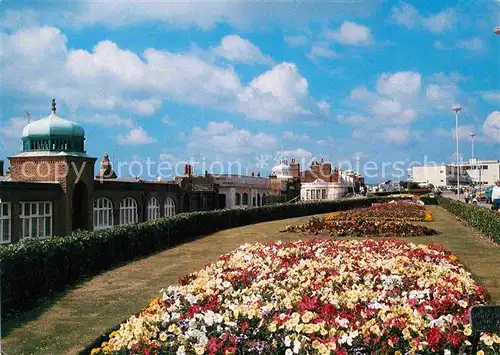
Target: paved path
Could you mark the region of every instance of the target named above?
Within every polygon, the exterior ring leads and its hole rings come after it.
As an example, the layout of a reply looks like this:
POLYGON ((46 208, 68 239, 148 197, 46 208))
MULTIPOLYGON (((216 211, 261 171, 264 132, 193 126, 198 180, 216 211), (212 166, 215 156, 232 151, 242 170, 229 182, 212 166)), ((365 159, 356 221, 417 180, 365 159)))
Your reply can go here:
MULTIPOLYGON (((230 252, 241 244, 277 240, 308 239, 296 234, 278 232, 287 225, 303 223, 308 217, 262 223, 219 232, 207 237, 167 250, 99 275, 85 282, 27 315, 21 324, 2 324, 2 328, 15 326, 3 340, 1 349, 10 355, 24 354, 51 355, 76 354, 105 331, 147 306, 149 300, 158 295, 161 288, 177 282, 178 278, 186 274, 200 269, 206 264, 214 261, 219 255, 230 252)), ((434 243, 443 245, 453 251, 465 265, 486 287, 492 296, 492 303, 500 304, 500 249, 457 221, 456 218, 438 206, 428 206, 437 221, 424 223, 442 232, 439 236, 406 238, 405 240, 417 243, 434 243)))
MULTIPOLYGON (((484 202, 480 202, 476 205, 489 209, 491 209, 491 204, 487 204, 484 202)), ((456 194, 443 194, 443 197, 446 197, 451 199, 458 200, 456 194)), ((460 200, 462 202, 466 202, 465 201, 462 194, 460 200)))

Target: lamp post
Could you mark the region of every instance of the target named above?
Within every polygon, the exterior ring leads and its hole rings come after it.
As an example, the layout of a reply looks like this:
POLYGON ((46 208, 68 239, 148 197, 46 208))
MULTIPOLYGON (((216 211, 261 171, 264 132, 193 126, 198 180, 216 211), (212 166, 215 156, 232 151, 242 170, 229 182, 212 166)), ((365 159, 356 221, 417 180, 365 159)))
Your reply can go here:
POLYGON ((476 135, 477 134, 473 132, 471 133, 470 134, 472 141, 472 155, 471 157, 473 161, 474 159, 474 139, 476 135))
POLYGON ((456 151, 457 177, 457 199, 460 200, 460 175, 459 156, 459 134, 458 127, 459 129, 458 122, 458 115, 459 111, 463 108, 459 105, 456 105, 452 107, 452 109, 455 113, 456 123, 456 151))

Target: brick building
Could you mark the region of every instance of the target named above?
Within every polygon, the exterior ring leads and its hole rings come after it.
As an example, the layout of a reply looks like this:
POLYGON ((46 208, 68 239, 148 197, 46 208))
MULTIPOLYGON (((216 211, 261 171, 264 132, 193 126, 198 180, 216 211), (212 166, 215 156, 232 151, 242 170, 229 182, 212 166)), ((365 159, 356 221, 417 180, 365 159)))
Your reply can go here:
POLYGON ((193 176, 191 166, 185 165, 185 175, 172 181, 146 181, 139 179, 121 179, 116 175, 106 153, 96 176, 94 176, 95 158, 87 156, 85 149, 85 130, 75 123, 56 116, 56 107, 54 99, 52 105, 52 113, 47 117, 30 123, 24 128, 22 136, 22 152, 9 158, 11 164, 6 175, 2 161, 0 165, 0 243, 16 242, 25 238, 33 238, 68 235, 77 229, 94 230, 160 218, 178 213, 214 209, 218 208, 218 186, 212 176, 193 176))

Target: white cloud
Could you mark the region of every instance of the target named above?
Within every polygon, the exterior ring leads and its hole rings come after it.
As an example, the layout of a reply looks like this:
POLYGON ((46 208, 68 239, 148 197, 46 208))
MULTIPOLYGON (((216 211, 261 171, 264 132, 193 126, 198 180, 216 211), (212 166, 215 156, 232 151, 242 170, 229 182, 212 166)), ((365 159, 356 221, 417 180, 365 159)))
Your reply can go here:
POLYGON ((194 127, 188 139, 188 149, 195 151, 203 151, 205 155, 210 153, 233 154, 248 154, 260 150, 265 150, 274 149, 277 145, 277 141, 276 137, 261 132, 253 135, 249 130, 239 129, 226 120, 222 122, 209 122, 206 128, 194 127))
POLYGON ((325 100, 321 100, 316 103, 319 109, 324 115, 328 116, 330 112, 330 105, 325 100))
POLYGON ((311 157, 312 155, 312 153, 302 148, 296 148, 298 149, 290 150, 285 150, 282 152, 278 152, 284 157, 299 157, 297 158, 306 157, 311 157))
POLYGON ((338 56, 338 54, 333 50, 329 48, 328 43, 320 42, 312 45, 310 52, 306 54, 306 57, 312 61, 317 61, 318 59, 325 58, 330 59, 339 57, 338 56))
POLYGON ((320 140, 317 143, 317 144, 324 147, 333 148, 336 146, 335 140, 331 137, 326 138, 328 139, 320 140))
POLYGON ((95 114, 92 116, 82 116, 81 121, 89 123, 99 125, 105 127, 112 127, 121 126, 129 128, 133 128, 133 120, 130 118, 125 118, 119 115, 115 114, 105 114, 107 115, 99 114, 95 114))
POLYGON ((137 127, 130 130, 126 136, 120 135, 117 138, 118 144, 125 145, 129 145, 133 146, 150 144, 157 142, 154 138, 150 137, 145 130, 141 127, 137 127))
POLYGON ((420 15, 414 7, 406 3, 402 3, 398 6, 394 6, 391 10, 391 19, 396 23, 404 26, 409 29, 415 27, 420 20, 420 15))
POLYGON ((411 137, 410 130, 408 127, 386 127, 383 131, 380 138, 386 141, 397 144, 403 144, 409 141, 410 135, 411 137))
POLYGON ((303 141, 310 140, 311 138, 310 136, 303 134, 297 134, 291 131, 284 131, 282 137, 284 138, 282 139, 297 141, 303 141))
POLYGON ((482 40, 477 37, 475 37, 468 40, 462 40, 458 41, 456 47, 466 49, 473 52, 478 52, 483 50, 484 46, 482 40))
POLYGON ((438 13, 425 16, 421 15, 415 7, 406 3, 400 3, 399 5, 395 6, 391 9, 391 18, 394 23, 401 25, 409 29, 416 28, 420 26, 434 33, 441 33, 451 29, 457 21, 457 15, 453 9, 446 9, 438 13))
POLYGON ((484 100, 495 103, 496 102, 500 102, 500 91, 483 91, 482 93, 481 91, 481 96, 484 100))
POLYGON ((3 46, 2 68, 4 90, 10 89, 43 98, 55 98, 76 110, 83 107, 101 110, 123 110, 144 115, 152 115, 160 109, 164 99, 231 112, 241 112, 248 118, 281 122, 310 112, 303 105, 310 101, 307 80, 301 76, 294 63, 281 63, 251 80, 248 86, 243 86, 232 66, 224 67, 211 63, 192 53, 176 53, 149 48, 139 55, 131 51, 120 48, 115 42, 103 41, 96 44, 91 51, 76 49, 67 50, 65 36, 56 28, 44 27, 22 30, 11 35, 1 34, 3 46))
POLYGON ((500 111, 495 111, 490 113, 484 123, 483 127, 483 131, 484 135, 488 137, 494 141, 495 142, 500 143, 500 111))
POLYGON ((300 75, 295 64, 291 63, 281 63, 251 81, 249 85, 238 95, 238 102, 236 110, 253 117, 257 119, 268 120, 274 122, 281 122, 297 115, 309 113, 302 106, 301 101, 307 97, 308 93, 308 84, 306 79, 300 75))
POLYGON ((369 27, 362 25, 349 21, 345 21, 338 30, 328 33, 328 37, 340 43, 348 45, 365 45, 373 43, 372 33, 369 27))
POLYGON ((98 3, 89 0, 76 4, 71 11, 66 11, 64 16, 71 25, 78 26, 96 24, 101 24, 113 26, 123 26, 128 24, 149 23, 157 22, 183 28, 194 26, 204 29, 210 29, 218 24, 225 23, 238 28, 249 29, 262 28, 270 25, 296 28, 300 25, 313 21, 319 21, 323 22, 333 18, 348 18, 366 16, 377 5, 367 2, 362 4, 356 3, 322 2, 312 6, 308 3, 294 1, 290 2, 251 2, 229 1, 220 2, 196 1, 158 1, 148 2, 126 1, 102 1, 98 3))
POLYGON ((263 54, 260 49, 249 41, 237 35, 228 35, 223 38, 219 46, 214 49, 214 53, 229 60, 244 63, 249 63, 272 64, 273 60, 270 57, 263 54))
POLYGON ((288 45, 296 47, 299 46, 305 45, 307 42, 308 41, 306 36, 304 35, 292 35, 284 37, 284 40, 288 45))
POLYGON ((420 90, 421 86, 421 75, 416 72, 399 72, 392 74, 384 73, 378 78, 376 86, 378 93, 381 94, 393 97, 406 96, 413 96, 418 94, 420 90))
POLYGON ((440 33, 445 31, 450 30, 457 21, 455 11, 451 9, 447 9, 436 14, 428 16, 422 19, 422 24, 425 28, 434 33, 440 33))

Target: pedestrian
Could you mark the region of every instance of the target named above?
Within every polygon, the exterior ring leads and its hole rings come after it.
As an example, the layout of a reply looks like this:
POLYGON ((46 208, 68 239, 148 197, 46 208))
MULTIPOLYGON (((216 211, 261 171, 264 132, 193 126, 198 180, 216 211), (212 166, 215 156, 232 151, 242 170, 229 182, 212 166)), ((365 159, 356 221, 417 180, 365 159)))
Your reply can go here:
POLYGON ((500 212, 500 179, 498 182, 497 180, 495 186, 493 187, 491 199, 492 199, 493 207, 499 214, 500 212))
POLYGON ((470 193, 468 188, 466 188, 464 193, 465 203, 469 203, 470 197, 470 193))

